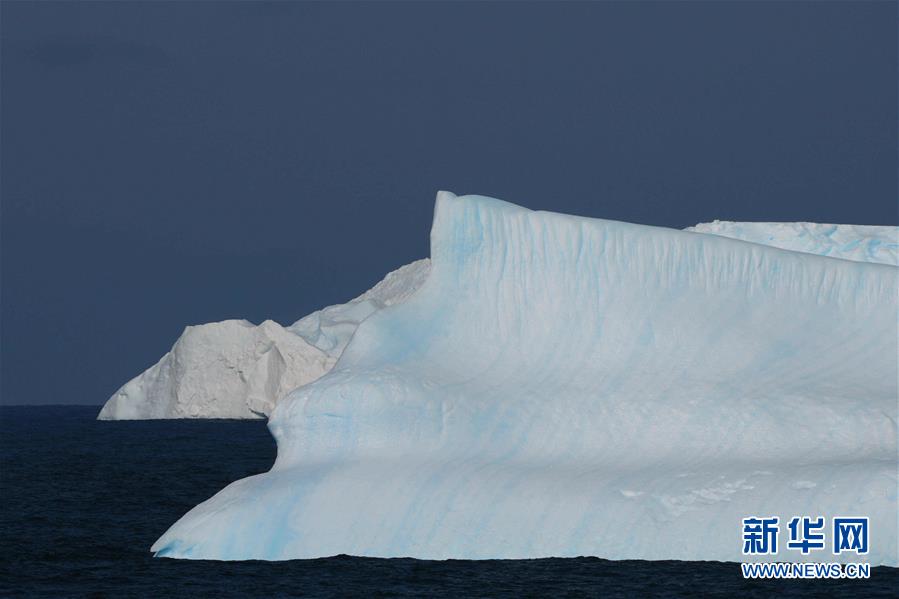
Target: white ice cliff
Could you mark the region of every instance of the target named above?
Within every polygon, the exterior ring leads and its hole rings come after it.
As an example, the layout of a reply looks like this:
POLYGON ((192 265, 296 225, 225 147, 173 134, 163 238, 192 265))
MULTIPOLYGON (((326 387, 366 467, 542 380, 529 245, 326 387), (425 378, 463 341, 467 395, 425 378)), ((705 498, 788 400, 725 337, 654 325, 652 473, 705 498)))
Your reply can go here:
POLYGON ((245 320, 229 320, 221 322, 187 327, 172 349, 153 366, 127 383, 110 398, 97 418, 108 420, 207 417, 222 418, 253 418, 269 413, 276 399, 296 387, 316 379, 329 370, 336 359, 270 320, 257 326, 245 320))
MULTIPOLYGON (((151 547, 160 557, 287 560, 340 554, 434 558, 513 558, 590 555, 618 559, 742 560, 741 519, 748 516, 869 516, 871 534, 869 563, 897 565, 897 267, 800 253, 714 235, 533 211, 490 198, 439 194, 431 236, 431 268, 423 285, 403 302, 377 311, 361 322, 333 370, 293 392, 276 405, 268 424, 278 443, 278 457, 270 472, 235 482, 182 517, 151 547)), ((850 560, 855 558, 790 551, 782 541, 778 560, 850 560)))
POLYGON ((257 326, 245 320, 232 320, 187 327, 173 347, 158 363, 127 383, 107 401, 97 418, 107 420, 182 418, 255 418, 267 416, 276 402, 293 389, 315 380, 330 370, 360 322, 379 309, 402 301, 416 290, 427 276, 429 261, 424 258, 390 273, 373 288, 348 303, 328 307, 307 316, 287 328, 269 320, 257 326))

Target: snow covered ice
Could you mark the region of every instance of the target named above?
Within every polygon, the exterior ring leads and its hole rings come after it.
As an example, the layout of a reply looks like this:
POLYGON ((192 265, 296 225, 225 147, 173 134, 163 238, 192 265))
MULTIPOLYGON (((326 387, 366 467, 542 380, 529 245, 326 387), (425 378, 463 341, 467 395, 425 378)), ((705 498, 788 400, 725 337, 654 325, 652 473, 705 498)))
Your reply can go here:
MULTIPOLYGON (((182 517, 151 547, 158 555, 178 558, 279 560, 340 554, 434 558, 520 558, 591 555, 615 559, 741 560, 740 520, 752 515, 869 516, 872 564, 897 564, 897 266, 837 259, 715 235, 532 211, 492 198, 439 193, 431 236, 431 266, 425 282, 410 296, 363 319, 334 367, 326 375, 293 391, 275 406, 268 424, 279 446, 272 471, 235 482, 182 517)), ((823 559, 784 549, 777 560, 823 559)))
POLYGON ((807 223, 779 223, 715 221, 711 223, 701 223, 686 230, 714 234, 795 251, 822 255, 862 262, 870 262, 897 265, 899 261, 899 240, 896 227, 807 223))
POLYGON ((405 266, 389 274, 373 288, 348 303, 328 307, 308 315, 287 328, 269 320, 257 326, 245 320, 231 320, 188 327, 169 352, 156 364, 118 390, 103 407, 98 419, 110 420, 180 418, 256 418, 268 416, 277 401, 294 388, 312 382, 331 369, 360 322, 379 309, 402 301, 416 290, 427 276, 430 261, 423 259, 405 266))
POLYGON ((315 380, 330 369, 336 359, 270 320, 257 326, 245 320, 228 320, 221 322, 187 327, 172 349, 157 364, 126 384, 109 399, 97 418, 110 420, 207 417, 218 418, 243 418, 260 417, 270 412, 276 398, 298 386, 315 380))

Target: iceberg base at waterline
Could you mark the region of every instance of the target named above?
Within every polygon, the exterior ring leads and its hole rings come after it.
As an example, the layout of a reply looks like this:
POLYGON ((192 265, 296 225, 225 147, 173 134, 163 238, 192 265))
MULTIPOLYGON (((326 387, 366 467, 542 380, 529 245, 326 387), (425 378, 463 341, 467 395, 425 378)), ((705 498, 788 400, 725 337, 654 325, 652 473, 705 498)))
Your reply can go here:
MULTIPOLYGON (((741 519, 750 516, 865 516, 870 518, 870 554, 832 558, 897 565, 897 267, 817 256, 714 235, 533 211, 490 198, 439 193, 431 236, 431 267, 424 284, 403 302, 378 311, 362 321, 331 371, 292 392, 275 406, 268 423, 279 449, 272 471, 235 482, 182 517, 151 548, 158 556, 218 560, 311 558, 343 553, 362 556, 435 558, 519 558, 590 555, 613 559, 742 560, 741 519)), ((781 542, 777 560, 816 560, 818 555, 791 551, 781 542)))

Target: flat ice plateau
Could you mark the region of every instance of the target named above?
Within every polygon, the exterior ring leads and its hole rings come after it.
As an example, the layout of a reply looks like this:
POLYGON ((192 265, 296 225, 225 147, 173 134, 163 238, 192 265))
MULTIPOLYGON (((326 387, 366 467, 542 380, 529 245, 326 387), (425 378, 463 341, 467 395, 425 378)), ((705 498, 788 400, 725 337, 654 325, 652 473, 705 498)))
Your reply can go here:
POLYGON ((899 232, 896 227, 807 223, 808 222, 790 223, 741 222, 715 221, 686 228, 687 230, 718 235, 785 249, 857 261, 897 265, 899 261, 899 232))
MULTIPOLYGON (((432 230, 430 271, 421 286, 403 301, 373 312, 360 323, 331 371, 276 403, 268 424, 278 444, 278 458, 269 472, 235 482, 182 517, 151 548, 158 556, 217 560, 307 558, 340 554, 429 558, 522 558, 591 555, 614 559, 742 560, 741 518, 778 515, 783 525, 793 516, 869 516, 871 552, 861 561, 897 566, 897 297, 899 269, 895 265, 837 259, 709 234, 532 211, 494 199, 439 193, 432 230)), ((852 561, 856 558, 786 550, 782 532, 778 560, 852 561)))

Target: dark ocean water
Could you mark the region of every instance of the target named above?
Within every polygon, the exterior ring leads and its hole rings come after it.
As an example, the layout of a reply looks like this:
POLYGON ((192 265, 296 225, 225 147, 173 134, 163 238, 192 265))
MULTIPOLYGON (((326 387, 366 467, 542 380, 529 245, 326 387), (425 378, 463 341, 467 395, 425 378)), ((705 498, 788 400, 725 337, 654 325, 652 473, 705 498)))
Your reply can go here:
POLYGON ((661 596, 710 595, 741 597, 824 595, 896 597, 899 586, 899 569, 874 568, 869 581, 745 581, 736 563, 611 561, 593 558, 479 561, 426 561, 410 559, 374 559, 343 556, 284 562, 229 562, 187 561, 153 558, 147 549, 183 513, 238 478, 268 470, 277 451, 263 421, 193 421, 97 422, 98 407, 1 407, 0 412, 0 507, 0 596, 139 596, 144 597, 211 596, 371 595, 382 596, 661 596))

